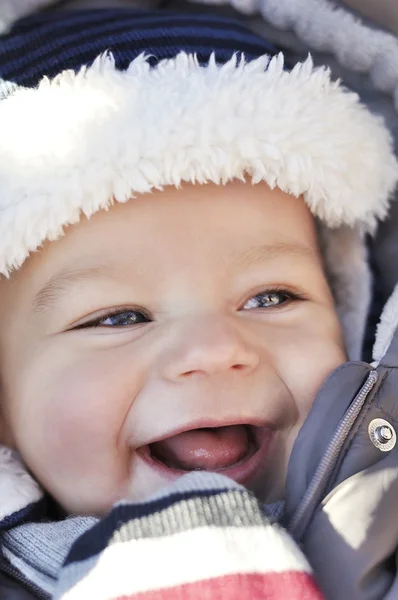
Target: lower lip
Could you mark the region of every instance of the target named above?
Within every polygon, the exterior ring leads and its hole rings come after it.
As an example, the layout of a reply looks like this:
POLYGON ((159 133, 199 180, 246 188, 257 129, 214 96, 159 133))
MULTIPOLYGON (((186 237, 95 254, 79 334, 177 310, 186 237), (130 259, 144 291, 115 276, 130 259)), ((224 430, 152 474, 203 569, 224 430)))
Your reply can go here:
MULTIPOLYGON (((214 472, 222 474, 243 485, 249 485, 257 479, 258 473, 264 469, 265 463, 270 453, 273 440, 276 432, 267 428, 262 428, 258 427, 255 434, 256 442, 256 448, 253 453, 246 458, 241 459, 239 462, 225 468, 212 470, 214 472)), ((137 452, 142 459, 152 468, 156 470, 164 476, 175 478, 194 471, 186 470, 182 470, 170 467, 152 457, 149 446, 138 448, 137 452)), ((204 469, 199 469, 199 471, 207 471, 204 469)))

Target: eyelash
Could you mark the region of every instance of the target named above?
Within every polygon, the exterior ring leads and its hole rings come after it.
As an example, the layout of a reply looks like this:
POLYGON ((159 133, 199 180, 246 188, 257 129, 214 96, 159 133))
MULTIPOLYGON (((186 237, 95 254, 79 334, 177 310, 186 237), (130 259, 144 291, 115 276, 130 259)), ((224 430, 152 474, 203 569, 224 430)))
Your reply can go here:
MULTIPOLYGON (((152 320, 146 311, 141 308, 124 308, 122 307, 111 311, 100 317, 81 324, 73 328, 75 330, 90 328, 104 327, 111 328, 117 328, 119 326, 103 325, 103 322, 112 317, 128 313, 133 313, 142 315, 147 320, 130 324, 129 326, 137 325, 147 322, 151 322, 152 320)), ((254 298, 257 298, 261 296, 270 296, 277 295, 285 298, 282 302, 270 307, 253 307, 248 310, 259 309, 267 310, 270 308, 277 308, 288 303, 298 301, 304 301, 308 299, 306 295, 286 289, 274 287, 276 288, 263 291, 249 298, 245 303, 245 305, 254 298)), ((122 325, 118 328, 126 327, 122 325)))
MULTIPOLYGON (((115 328, 118 326, 103 325, 102 323, 108 319, 118 315, 129 313, 133 313, 142 315, 148 321, 140 321, 140 322, 131 324, 130 326, 140 324, 146 322, 151 322, 150 316, 141 308, 135 308, 127 307, 125 308, 121 307, 119 308, 108 312, 102 316, 97 318, 78 325, 72 328, 73 330, 77 330, 81 329, 103 327, 111 328, 115 328)), ((120 329, 124 326, 119 326, 120 329)))

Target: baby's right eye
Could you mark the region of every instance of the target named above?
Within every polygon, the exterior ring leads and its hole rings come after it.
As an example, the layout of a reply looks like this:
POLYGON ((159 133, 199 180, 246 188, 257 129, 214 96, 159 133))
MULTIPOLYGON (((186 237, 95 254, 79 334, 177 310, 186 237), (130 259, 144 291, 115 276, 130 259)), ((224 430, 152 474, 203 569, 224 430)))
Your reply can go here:
POLYGON ((104 315, 103 316, 81 324, 73 329, 79 329, 96 327, 119 328, 129 327, 146 322, 151 321, 144 313, 136 310, 122 310, 118 310, 104 315))

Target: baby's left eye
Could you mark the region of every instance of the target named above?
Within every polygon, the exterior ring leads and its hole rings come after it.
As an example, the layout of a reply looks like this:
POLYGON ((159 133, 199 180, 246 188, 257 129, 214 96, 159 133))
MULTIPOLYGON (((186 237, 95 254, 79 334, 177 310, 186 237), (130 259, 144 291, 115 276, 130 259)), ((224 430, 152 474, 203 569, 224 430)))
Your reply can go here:
POLYGON ((281 305, 292 299, 292 295, 285 292, 271 292, 263 292, 254 296, 247 301, 243 307, 244 309, 267 308, 276 307, 281 305))
POLYGON ((75 327, 73 329, 77 330, 81 329, 98 328, 100 327, 109 329, 114 328, 127 328, 151 321, 142 311, 134 310, 119 310, 117 311, 111 312, 99 318, 90 320, 75 327))

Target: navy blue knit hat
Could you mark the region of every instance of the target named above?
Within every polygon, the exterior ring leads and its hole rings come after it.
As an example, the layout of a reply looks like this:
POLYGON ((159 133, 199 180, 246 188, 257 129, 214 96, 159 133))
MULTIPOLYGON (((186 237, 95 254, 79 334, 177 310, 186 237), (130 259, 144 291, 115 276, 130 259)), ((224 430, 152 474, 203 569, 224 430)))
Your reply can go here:
POLYGON ((44 76, 53 77, 66 69, 78 70, 84 65, 90 65, 97 57, 105 52, 113 53, 116 69, 124 70, 138 56, 144 52, 148 55, 148 63, 153 66, 161 60, 175 57, 181 51, 191 54, 195 53, 200 64, 207 63, 213 52, 218 63, 224 63, 236 53, 243 53, 248 61, 265 54, 277 54, 274 45, 253 34, 239 21, 209 14, 190 15, 163 11, 142 11, 121 8, 56 12, 51 11, 20 20, 0 41, 0 79, 7 84, 7 90, 10 83, 30 87, 37 85, 44 76))
POLYGON ((180 186, 183 182, 223 184, 237 178, 255 183, 263 181, 290 194, 303 196, 314 216, 333 234, 334 244, 329 244, 330 236, 324 236, 325 258, 334 281, 351 281, 356 293, 336 293, 337 308, 341 314, 350 356, 359 356, 368 296, 364 292, 362 306, 358 302, 358 290, 368 289, 368 272, 361 239, 362 232, 372 230, 378 219, 386 215, 390 195, 398 179, 398 165, 393 152, 391 137, 380 119, 369 113, 356 96, 331 79, 327 68, 314 68, 311 58, 289 71, 284 68, 284 58, 270 44, 246 30, 241 23, 210 15, 190 15, 117 9, 46 13, 20 21, 0 41, 0 72, 2 95, 0 110, 0 273, 8 275, 45 241, 59 238, 67 225, 78 222, 83 213, 88 217, 115 202, 125 202, 137 195, 169 185, 180 186), (346 236, 347 227, 358 234, 346 236))

